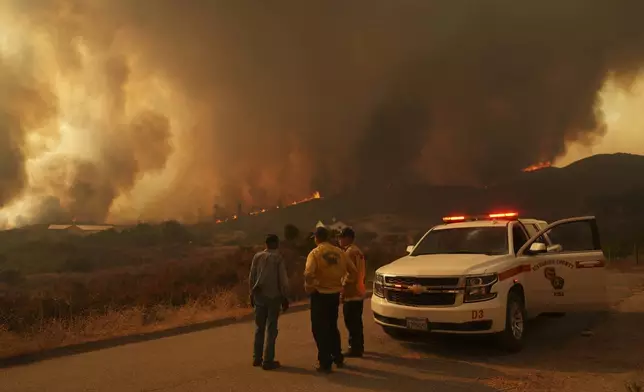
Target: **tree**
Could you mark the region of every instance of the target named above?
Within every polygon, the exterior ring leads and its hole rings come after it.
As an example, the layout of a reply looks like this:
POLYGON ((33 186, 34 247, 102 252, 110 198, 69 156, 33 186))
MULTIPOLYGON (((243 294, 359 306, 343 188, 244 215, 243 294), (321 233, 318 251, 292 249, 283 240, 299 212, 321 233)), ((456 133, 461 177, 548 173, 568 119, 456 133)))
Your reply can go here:
POLYGON ((299 230, 295 225, 291 224, 287 224, 284 228, 284 236, 286 240, 291 241, 295 241, 299 236, 300 232, 299 230))

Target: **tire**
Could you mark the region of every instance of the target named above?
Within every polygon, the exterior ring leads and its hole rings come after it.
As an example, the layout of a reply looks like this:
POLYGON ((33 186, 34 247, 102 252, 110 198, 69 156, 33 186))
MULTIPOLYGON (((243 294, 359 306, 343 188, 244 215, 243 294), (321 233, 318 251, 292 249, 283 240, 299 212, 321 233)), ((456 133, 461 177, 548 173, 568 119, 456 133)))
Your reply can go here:
POLYGON ((392 327, 385 326, 381 326, 384 332, 389 336, 397 340, 408 340, 413 337, 412 333, 404 329, 392 327))
POLYGON ((499 342, 502 349, 508 352, 515 353, 522 350, 524 341, 526 320, 526 312, 523 298, 518 294, 514 292, 510 292, 508 298, 506 309, 506 319, 505 330, 499 334, 499 342))

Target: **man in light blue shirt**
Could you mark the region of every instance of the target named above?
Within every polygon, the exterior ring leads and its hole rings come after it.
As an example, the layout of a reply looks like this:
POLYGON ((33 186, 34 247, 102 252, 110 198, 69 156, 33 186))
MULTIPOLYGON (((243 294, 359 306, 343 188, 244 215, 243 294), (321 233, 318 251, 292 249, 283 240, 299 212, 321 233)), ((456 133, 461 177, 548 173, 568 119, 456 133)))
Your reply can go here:
POLYGON ((272 234, 266 237, 266 249, 256 254, 253 259, 250 270, 249 281, 251 296, 251 303, 254 309, 256 326, 254 343, 253 366, 261 366, 265 370, 273 370, 280 367, 280 363, 275 360, 275 345, 278 332, 278 319, 280 310, 286 311, 289 305, 288 300, 289 283, 284 259, 278 250, 279 246, 279 238, 272 234))

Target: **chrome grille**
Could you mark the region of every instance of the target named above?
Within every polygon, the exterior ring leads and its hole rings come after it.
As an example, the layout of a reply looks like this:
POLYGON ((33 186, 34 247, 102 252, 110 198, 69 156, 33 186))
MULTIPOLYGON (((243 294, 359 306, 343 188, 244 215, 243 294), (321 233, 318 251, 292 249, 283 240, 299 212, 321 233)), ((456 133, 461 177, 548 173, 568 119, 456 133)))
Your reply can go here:
POLYGON ((398 304, 412 306, 444 306, 453 305, 456 300, 456 293, 425 293, 417 294, 407 291, 387 289, 386 292, 386 297, 387 301, 398 304))
POLYGON ((385 284, 392 285, 400 285, 407 286, 420 285, 426 287, 439 287, 454 288, 459 285, 460 277, 419 277, 397 276, 387 276, 384 278, 385 284))

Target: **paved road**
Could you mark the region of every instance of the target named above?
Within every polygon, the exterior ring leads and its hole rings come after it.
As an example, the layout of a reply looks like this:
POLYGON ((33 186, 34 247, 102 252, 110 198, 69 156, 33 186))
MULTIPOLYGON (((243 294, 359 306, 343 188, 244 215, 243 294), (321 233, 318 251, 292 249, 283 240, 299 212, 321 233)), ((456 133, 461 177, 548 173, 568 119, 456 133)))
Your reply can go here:
MULTIPOLYGON (((587 374, 622 373, 636 370, 633 363, 622 361, 598 364, 588 352, 580 353, 566 361, 555 361, 571 353, 572 348, 589 345, 579 333, 587 327, 597 325, 598 315, 580 315, 538 321, 532 324, 532 334, 523 353, 509 356, 499 354, 487 339, 433 339, 422 342, 399 342, 391 340, 371 321, 371 311, 367 306, 365 318, 367 357, 349 360, 347 368, 330 375, 320 375, 314 372, 315 352, 307 312, 287 314, 280 319, 280 335, 278 339, 278 359, 286 366, 278 371, 270 372, 251 367, 251 338, 254 327, 249 323, 237 324, 189 334, 55 359, 24 366, 0 370, 0 391, 22 392, 127 391, 162 391, 166 392, 235 391, 393 391, 397 390, 478 391, 518 390, 538 382, 550 372, 570 374, 587 374)), ((614 299, 627 297, 630 293, 629 288, 642 281, 642 276, 614 275, 614 299)), ((625 323, 644 325, 641 313, 633 313, 625 323)))

